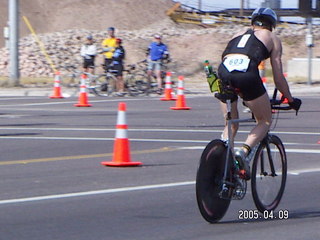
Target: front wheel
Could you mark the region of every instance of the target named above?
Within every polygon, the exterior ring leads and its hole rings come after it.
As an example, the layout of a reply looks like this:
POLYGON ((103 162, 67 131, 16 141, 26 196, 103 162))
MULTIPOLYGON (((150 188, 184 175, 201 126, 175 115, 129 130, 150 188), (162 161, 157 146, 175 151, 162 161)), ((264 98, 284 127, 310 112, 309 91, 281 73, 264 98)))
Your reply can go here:
POLYGON ((101 96, 105 97, 106 96, 110 96, 112 92, 114 92, 116 88, 116 81, 117 81, 115 76, 108 75, 102 74, 97 78, 91 81, 90 84, 89 89, 97 96, 101 96))
POLYGON ((136 74, 132 75, 126 76, 125 83, 127 90, 131 96, 134 96, 141 95, 145 94, 148 88, 148 81, 146 76, 142 74, 136 74))
POLYGON ((254 202, 258 210, 261 212, 274 210, 278 205, 281 199, 284 192, 286 180, 287 172, 287 162, 285 150, 283 145, 281 141, 277 136, 273 135, 268 135, 266 139, 262 141, 256 152, 252 167, 252 178, 251 182, 252 194, 254 202))
POLYGON ((220 194, 222 189, 222 180, 224 172, 224 165, 225 167, 227 149, 223 141, 217 139, 212 141, 207 145, 202 154, 197 172, 196 181, 196 193, 197 201, 200 212, 204 219, 210 223, 214 223, 219 221, 225 214, 230 204, 231 198, 221 198, 220 194))

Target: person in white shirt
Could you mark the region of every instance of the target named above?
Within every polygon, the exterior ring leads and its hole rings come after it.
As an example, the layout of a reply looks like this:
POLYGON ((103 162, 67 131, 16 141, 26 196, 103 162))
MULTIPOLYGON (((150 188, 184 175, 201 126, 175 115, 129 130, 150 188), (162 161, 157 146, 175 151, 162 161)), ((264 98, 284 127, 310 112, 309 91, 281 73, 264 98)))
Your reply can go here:
POLYGON ((95 66, 94 61, 97 54, 97 49, 95 45, 93 44, 94 42, 93 38, 90 34, 86 39, 86 43, 81 47, 81 53, 80 53, 83 58, 83 71, 86 72, 93 74, 95 66))

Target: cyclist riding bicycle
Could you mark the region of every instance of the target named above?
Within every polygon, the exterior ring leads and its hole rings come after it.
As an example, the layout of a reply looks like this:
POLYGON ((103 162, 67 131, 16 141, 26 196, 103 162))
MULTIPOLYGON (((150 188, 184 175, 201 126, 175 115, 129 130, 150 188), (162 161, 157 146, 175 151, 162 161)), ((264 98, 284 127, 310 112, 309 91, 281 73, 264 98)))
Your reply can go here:
MULTIPOLYGON (((270 58, 273 74, 274 81, 277 89, 288 99, 289 104, 293 109, 298 110, 301 104, 301 100, 297 98, 293 98, 290 92, 288 84, 283 74, 281 57, 282 53, 282 47, 281 40, 271 31, 276 27, 277 19, 276 13, 271 8, 257 8, 252 14, 251 27, 237 34, 232 37, 222 55, 222 61, 218 69, 218 74, 222 82, 230 84, 235 90, 238 95, 243 99, 246 106, 249 107, 255 118, 256 122, 256 126, 252 129, 242 147, 235 152, 235 156, 241 167, 245 172, 244 176, 246 180, 250 180, 250 172, 249 163, 246 159, 252 148, 264 138, 270 127, 272 120, 272 114, 269 97, 259 75, 258 65, 264 60, 270 58)), ((231 116, 233 119, 238 118, 237 99, 236 95, 232 101, 231 116)), ((235 137, 238 129, 238 124, 233 124, 232 128, 232 136, 235 137)), ((226 126, 222 134, 222 139, 226 141, 228 134, 228 130, 226 126)), ((224 114, 227 113, 226 104, 222 102, 221 107, 224 114)))

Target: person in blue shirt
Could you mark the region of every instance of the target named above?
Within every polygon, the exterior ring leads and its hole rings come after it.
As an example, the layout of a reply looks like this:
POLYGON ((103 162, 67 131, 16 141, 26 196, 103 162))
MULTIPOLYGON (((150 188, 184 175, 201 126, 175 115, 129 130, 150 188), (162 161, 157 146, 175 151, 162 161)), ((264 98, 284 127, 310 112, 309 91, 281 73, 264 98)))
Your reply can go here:
POLYGON ((154 73, 157 79, 158 87, 158 94, 162 94, 162 89, 163 91, 162 84, 162 79, 161 74, 163 62, 163 60, 168 59, 169 57, 168 47, 163 43, 160 35, 155 33, 154 37, 154 41, 149 45, 147 52, 148 56, 147 61, 148 59, 148 72, 147 70, 148 78, 148 82, 150 85, 152 73, 153 74, 154 73))
POLYGON ((125 95, 124 90, 123 69, 124 70, 123 62, 125 57, 125 51, 122 45, 122 39, 118 38, 116 38, 116 43, 115 48, 113 53, 112 62, 112 69, 117 70, 116 77, 117 75, 117 80, 116 87, 117 91, 116 95, 119 96, 123 96, 125 95))

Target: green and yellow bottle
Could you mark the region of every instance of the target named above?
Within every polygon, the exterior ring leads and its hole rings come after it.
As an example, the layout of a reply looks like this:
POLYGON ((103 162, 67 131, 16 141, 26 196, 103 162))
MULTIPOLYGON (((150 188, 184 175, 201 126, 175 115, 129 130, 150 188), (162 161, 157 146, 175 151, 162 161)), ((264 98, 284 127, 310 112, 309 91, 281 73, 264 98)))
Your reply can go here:
POLYGON ((211 92, 221 92, 221 82, 216 73, 213 69, 214 68, 210 65, 208 60, 207 59, 204 63, 204 68, 209 86, 211 92))

